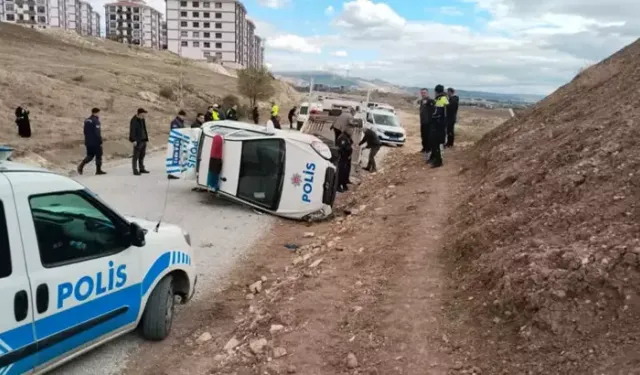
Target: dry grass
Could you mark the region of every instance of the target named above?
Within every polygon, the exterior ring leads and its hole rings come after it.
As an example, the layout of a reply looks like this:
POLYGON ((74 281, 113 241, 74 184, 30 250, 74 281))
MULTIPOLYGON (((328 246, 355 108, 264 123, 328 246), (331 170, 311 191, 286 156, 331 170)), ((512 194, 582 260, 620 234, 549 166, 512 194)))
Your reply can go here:
MULTIPOLYGON (((0 143, 15 146, 19 155, 30 156, 34 160, 43 158, 61 166, 79 160, 83 152, 82 120, 88 116, 92 107, 100 107, 106 156, 127 154, 129 150, 127 139, 129 120, 139 106, 149 110, 148 123, 152 146, 161 146, 165 144, 170 121, 182 106, 191 116, 227 95, 237 93, 236 78, 215 72, 213 67, 181 59, 166 51, 156 51, 95 38, 87 38, 61 31, 42 32, 0 22, 0 125, 3 130, 0 134, 0 143), (30 140, 17 137, 13 114, 17 105, 30 108, 34 135, 30 140), (184 77, 181 91, 179 81, 181 73, 184 77)), ((297 94, 287 85, 278 81, 276 99, 284 108, 297 100, 297 94)))

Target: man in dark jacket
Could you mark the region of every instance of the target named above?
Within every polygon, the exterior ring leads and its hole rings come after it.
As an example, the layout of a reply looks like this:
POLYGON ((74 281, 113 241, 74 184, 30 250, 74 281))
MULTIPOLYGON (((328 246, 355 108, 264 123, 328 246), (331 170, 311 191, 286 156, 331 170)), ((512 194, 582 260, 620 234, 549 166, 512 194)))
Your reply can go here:
POLYGON ((102 159, 103 153, 102 144, 103 142, 101 134, 101 124, 99 118, 100 108, 93 108, 91 111, 91 116, 84 121, 84 136, 86 151, 86 155, 77 168, 78 174, 83 175, 83 167, 95 158, 96 168, 96 175, 103 175, 107 173, 102 170, 102 159))
POLYGON ((435 88, 436 97, 435 102, 435 107, 432 119, 431 131, 429 136, 430 140, 432 156, 429 162, 433 168, 441 167, 443 164, 440 147, 444 140, 447 124, 447 107, 449 104, 447 95, 444 91, 444 87, 438 84, 435 88))
POLYGON ((293 129, 293 119, 295 115, 297 108, 296 106, 295 106, 291 108, 288 114, 288 118, 290 125, 290 129, 293 129))
POLYGON ((180 110, 177 115, 175 119, 171 122, 170 127, 170 129, 177 129, 184 128, 184 123, 186 115, 186 113, 184 110, 180 110))
POLYGON ((435 108, 435 101, 429 97, 428 91, 425 87, 420 90, 421 99, 420 100, 420 131, 422 143, 422 148, 421 152, 425 153, 430 153, 430 143, 429 139, 430 129, 430 125, 432 120, 432 116, 435 108))
POLYGON ((198 113, 195 122, 194 121, 191 125, 191 128, 201 128, 204 122, 205 115, 201 113, 198 113))
POLYGON ((237 106, 238 105, 234 105, 227 111, 226 118, 226 119, 234 121, 238 121, 237 106))
POLYGON ((129 139, 133 146, 132 168, 134 175, 139 175, 143 173, 150 173, 144 166, 144 160, 146 155, 146 151, 148 139, 148 135, 145 118, 147 111, 141 108, 139 108, 136 115, 133 116, 130 122, 130 134, 129 139))
POLYGON ((343 192, 348 190, 348 185, 351 166, 351 158, 353 150, 353 141, 351 137, 352 128, 348 127, 339 135, 336 144, 339 153, 338 168, 338 192, 343 192))
POLYGON ((369 149, 369 154, 367 167, 363 169, 370 172, 376 172, 377 170, 375 159, 376 154, 378 153, 381 147, 381 142, 378 136, 374 130, 370 128, 366 128, 364 131, 364 136, 362 140, 359 144, 361 146, 366 143, 365 149, 369 149))
POLYGON ((213 106, 209 106, 204 116, 204 121, 206 122, 213 121, 213 111, 214 107, 213 106))
POLYGON ((448 97, 449 104, 447 108, 447 123, 446 142, 444 147, 454 147, 454 128, 457 121, 457 114, 459 106, 459 98, 456 94, 454 89, 450 87, 447 89, 448 97))

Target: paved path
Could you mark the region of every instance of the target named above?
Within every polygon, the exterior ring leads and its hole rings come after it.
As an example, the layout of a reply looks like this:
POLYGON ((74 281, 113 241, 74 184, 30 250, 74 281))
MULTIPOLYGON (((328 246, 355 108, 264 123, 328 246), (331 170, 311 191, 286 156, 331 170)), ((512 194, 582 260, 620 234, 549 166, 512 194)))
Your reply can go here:
MULTIPOLYGON (((200 299, 203 290, 212 290, 242 255, 246 254, 252 243, 269 228, 273 220, 270 216, 257 214, 252 210, 224 201, 206 193, 196 193, 191 191, 192 185, 185 181, 171 180, 168 186, 164 168, 164 153, 158 153, 147 160, 147 167, 152 173, 148 175, 133 176, 129 162, 105 168, 109 175, 96 177, 88 165, 84 176, 77 177, 78 180, 100 196, 111 206, 122 214, 155 221, 161 217, 166 196, 167 203, 163 221, 179 225, 191 234, 192 244, 196 255, 199 278, 197 292, 194 299, 200 299)), ((118 374, 125 365, 128 357, 135 354, 142 339, 134 334, 129 334, 89 353, 54 371, 55 375, 107 375, 118 374)))

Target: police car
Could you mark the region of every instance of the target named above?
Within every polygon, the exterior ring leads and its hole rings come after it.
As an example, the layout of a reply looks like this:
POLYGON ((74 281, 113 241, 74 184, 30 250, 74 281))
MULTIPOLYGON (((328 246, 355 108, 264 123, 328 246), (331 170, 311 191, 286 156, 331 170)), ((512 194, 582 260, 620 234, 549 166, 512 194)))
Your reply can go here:
POLYGON ((397 116, 385 109, 376 109, 367 110, 364 116, 364 127, 369 128, 374 130, 383 144, 390 145, 403 146, 406 141, 406 130, 402 126, 397 116))
POLYGON ((8 161, 10 149, 0 147, 0 294, 5 301, 0 308, 0 375, 44 373, 104 343, 139 327, 143 337, 152 340, 162 340, 170 333, 176 296, 185 304, 195 292, 196 276, 189 235, 176 226, 123 217, 85 187, 72 179, 44 170, 8 161))
POLYGON ((314 220, 326 218, 331 214, 337 188, 336 166, 332 162, 332 154, 329 146, 313 135, 274 129, 270 132, 266 127, 235 121, 214 121, 203 124, 201 128, 171 129, 167 150, 166 173, 172 177, 193 181, 198 188, 216 193, 231 200, 271 214, 298 220, 314 220))

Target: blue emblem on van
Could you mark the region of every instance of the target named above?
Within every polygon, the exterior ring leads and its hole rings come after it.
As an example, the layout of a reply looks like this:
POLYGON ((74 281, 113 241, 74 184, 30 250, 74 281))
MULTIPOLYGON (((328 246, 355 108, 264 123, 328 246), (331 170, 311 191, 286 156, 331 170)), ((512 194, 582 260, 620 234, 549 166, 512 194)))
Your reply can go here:
POLYGON ((311 203, 311 194, 313 190, 313 186, 316 164, 312 162, 307 163, 303 172, 304 177, 303 182, 303 188, 302 201, 306 203, 311 203))

